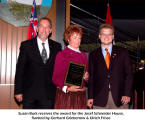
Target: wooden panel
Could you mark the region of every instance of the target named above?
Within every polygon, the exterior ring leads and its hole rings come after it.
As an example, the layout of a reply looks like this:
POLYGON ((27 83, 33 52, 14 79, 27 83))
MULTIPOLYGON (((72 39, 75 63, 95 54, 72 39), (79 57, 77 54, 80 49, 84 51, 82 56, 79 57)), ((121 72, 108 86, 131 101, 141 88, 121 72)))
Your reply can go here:
POLYGON ((8 24, 8 28, 7 32, 8 30, 7 34, 7 38, 6 51, 6 59, 7 57, 6 62, 6 84, 11 84, 11 61, 12 55, 11 57, 12 50, 11 52, 12 46, 11 45, 12 41, 11 43, 12 39, 12 36, 11 38, 12 34, 12 25, 8 24))
POLYGON ((20 41, 25 41, 27 38, 28 31, 28 27, 22 27, 22 40, 20 41))
POLYGON ((66 27, 65 25, 66 29, 70 24, 70 0, 66 0, 66 27))
POLYGON ((1 97, 0 98, 0 110, 1 108, 3 109, 16 108, 14 109, 21 108, 21 106, 18 106, 15 101, 14 98, 14 80, 16 65, 17 58, 19 53, 19 49, 21 41, 22 41, 26 40, 28 29, 28 27, 16 27, 12 25, 7 23, 0 19, 0 55, 0 96, 3 96, 1 97))
POLYGON ((53 28, 52 29, 53 32, 52 37, 53 40, 56 40, 56 0, 53 0, 52 9, 51 13, 51 17, 53 22, 52 23, 53 28))
POLYGON ((22 107, 23 106, 18 106, 15 101, 14 98, 14 94, 13 93, 14 89, 14 85, 7 85, 9 86, 5 85, 1 85, 3 86, 0 86, 0 94, 2 97, 0 99, 0 109, 21 109, 22 107))
POLYGON ((18 27, 17 30, 18 31, 17 34, 18 34, 17 37, 17 44, 16 49, 17 47, 16 51, 16 55, 18 59, 19 52, 19 48, 21 43, 23 39, 23 30, 22 32, 23 28, 22 27, 18 27))
POLYGON ((0 100, 0 109, 9 109, 10 107, 10 86, 0 86, 0 97, 1 95, 0 100))
POLYGON ((14 85, 12 85, 10 89, 10 108, 13 109, 13 108, 17 109, 21 109, 22 107, 22 105, 18 106, 20 105, 16 104, 14 97, 14 85))
POLYGON ((12 59, 11 64, 12 73, 10 74, 12 74, 12 78, 11 83, 14 84, 14 79, 16 66, 17 55, 16 57, 17 53, 16 54, 17 47, 16 49, 17 45, 17 42, 16 44, 17 40, 17 32, 18 32, 16 27, 13 26, 12 29, 13 29, 12 34, 13 34, 12 37, 12 45, 11 43, 12 49, 11 48, 12 52, 12 57, 11 61, 12 59))
POLYGON ((51 39, 55 40, 56 38, 56 0, 53 0, 52 6, 51 7, 48 13, 47 17, 51 19, 52 23, 52 34, 51 39))
POLYGON ((7 35, 7 26, 6 22, 2 22, 2 26, 1 30, 2 28, 2 33, 1 37, 2 37, 1 45, 2 49, 0 50, 2 50, 1 57, 1 69, 2 67, 1 72, 1 84, 5 84, 6 82, 6 73, 5 75, 6 71, 6 58, 7 60, 6 55, 6 49, 7 35))
POLYGON ((3 24, 1 18, 0 20, 0 85, 1 83, 1 70, 2 58, 2 32, 3 24))

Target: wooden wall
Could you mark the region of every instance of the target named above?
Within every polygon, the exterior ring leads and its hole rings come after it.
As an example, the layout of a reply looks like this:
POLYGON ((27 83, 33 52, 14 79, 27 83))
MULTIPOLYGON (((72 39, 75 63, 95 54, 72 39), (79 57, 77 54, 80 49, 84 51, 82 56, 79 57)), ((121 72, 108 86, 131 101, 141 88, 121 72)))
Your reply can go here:
MULTIPOLYGON (((17 58, 19 54, 19 50, 20 44, 22 41, 26 40, 27 36, 28 28, 27 26, 21 27, 16 27, 0 19, 0 109, 17 109, 22 108, 16 104, 14 98, 14 80, 16 65, 17 58)), ((56 0, 53 0, 52 6, 47 16, 48 17, 52 20, 53 28, 52 33, 53 31, 52 38, 54 40, 55 40, 56 24, 56 0)))
POLYGON ((14 78, 15 74, 16 62, 19 52, 19 48, 21 41, 26 40, 28 27, 16 27, 12 25, 7 23, 0 19, 0 97, 0 108, 20 108, 15 104, 13 92, 14 90, 14 78))
POLYGON ((70 24, 70 0, 66 0, 66 20, 65 27, 67 28, 70 24))

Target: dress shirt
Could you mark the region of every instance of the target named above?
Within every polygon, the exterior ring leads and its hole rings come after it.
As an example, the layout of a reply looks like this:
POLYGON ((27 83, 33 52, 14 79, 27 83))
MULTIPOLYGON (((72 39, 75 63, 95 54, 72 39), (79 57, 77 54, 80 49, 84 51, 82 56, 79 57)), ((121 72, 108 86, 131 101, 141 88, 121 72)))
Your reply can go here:
MULTIPOLYGON (((106 53, 107 53, 104 47, 102 46, 101 45, 102 50, 102 54, 103 54, 105 60, 106 53)), ((108 47, 108 51, 111 57, 112 48, 112 44, 108 47)), ((109 88, 111 88, 111 85, 109 83, 109 88)))
POLYGON ((37 38, 37 42, 40 53, 41 55, 43 48, 42 43, 45 43, 45 47, 47 54, 47 60, 49 57, 50 51, 49 48, 48 38, 46 41, 42 42, 38 36, 37 38))
MULTIPOLYGON (((105 60, 106 52, 106 51, 104 47, 102 46, 101 45, 102 50, 102 54, 103 54, 105 60)), ((112 48, 112 44, 111 44, 108 49, 108 51, 111 57, 112 48)))

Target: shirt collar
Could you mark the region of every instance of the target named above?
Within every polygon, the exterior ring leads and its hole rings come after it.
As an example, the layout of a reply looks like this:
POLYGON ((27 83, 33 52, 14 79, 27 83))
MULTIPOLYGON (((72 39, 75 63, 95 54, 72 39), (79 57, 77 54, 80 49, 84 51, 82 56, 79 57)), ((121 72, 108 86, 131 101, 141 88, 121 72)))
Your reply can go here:
MULTIPOLYGON (((112 43, 108 48, 109 53, 111 56, 112 48, 112 43)), ((105 52, 106 54, 106 51, 104 47, 102 46, 101 46, 103 54, 105 52)))
POLYGON ((67 47, 72 50, 76 52, 80 53, 82 52, 78 49, 80 48, 76 49, 72 48, 69 44, 67 47))
POLYGON ((37 39, 38 43, 42 43, 40 44, 44 43, 48 44, 48 38, 46 41, 42 42, 38 36, 37 39))

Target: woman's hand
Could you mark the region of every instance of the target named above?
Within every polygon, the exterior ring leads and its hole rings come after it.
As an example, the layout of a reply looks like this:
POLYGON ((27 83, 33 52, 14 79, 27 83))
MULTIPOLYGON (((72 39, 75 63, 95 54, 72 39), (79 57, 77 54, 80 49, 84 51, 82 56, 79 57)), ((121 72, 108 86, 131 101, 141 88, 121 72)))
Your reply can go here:
POLYGON ((70 86, 67 88, 67 92, 70 92, 68 91, 72 92, 85 91, 87 89, 85 87, 81 88, 79 87, 81 86, 70 86))
POLYGON ((86 71, 83 77, 83 79, 87 81, 89 77, 89 73, 87 72, 86 71))

